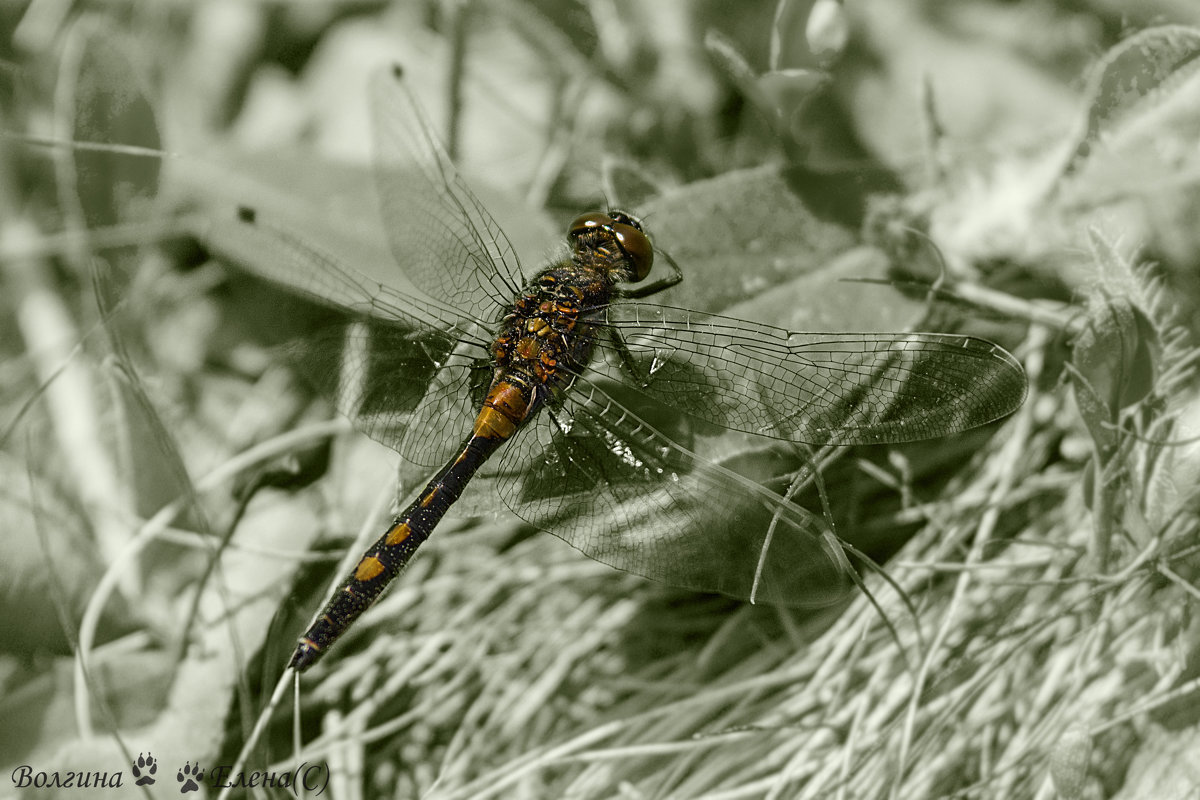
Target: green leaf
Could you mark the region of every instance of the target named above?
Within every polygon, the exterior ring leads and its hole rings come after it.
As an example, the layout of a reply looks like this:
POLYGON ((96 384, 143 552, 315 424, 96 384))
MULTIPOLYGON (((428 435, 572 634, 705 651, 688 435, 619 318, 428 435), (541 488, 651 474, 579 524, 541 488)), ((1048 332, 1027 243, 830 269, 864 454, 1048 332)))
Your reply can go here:
POLYGON ((1117 45, 1104 57, 1090 80, 1087 93, 1089 100, 1086 125, 1063 170, 1063 178, 1077 172, 1086 161, 1098 143, 1122 124, 1169 96, 1171 87, 1195 71, 1200 50, 1200 30, 1185 26, 1168 25, 1141 31, 1117 45))
MULTIPOLYGON (((668 252, 683 268, 685 280, 654 300, 662 303, 714 312, 761 295, 773 287, 798 278, 817 274, 857 243, 857 229, 840 220, 824 217, 790 185, 786 175, 777 168, 759 168, 732 172, 676 189, 646 204, 643 214, 655 246, 668 252)), ((786 325, 783 321, 763 320, 786 325)))
POLYGON ((1157 359, 1157 336, 1152 325, 1140 308, 1125 297, 1111 297, 1095 304, 1090 313, 1085 327, 1074 345, 1071 379, 1081 415, 1101 453, 1106 455, 1116 444, 1116 424, 1120 411, 1133 405, 1146 397, 1153 388, 1157 359))

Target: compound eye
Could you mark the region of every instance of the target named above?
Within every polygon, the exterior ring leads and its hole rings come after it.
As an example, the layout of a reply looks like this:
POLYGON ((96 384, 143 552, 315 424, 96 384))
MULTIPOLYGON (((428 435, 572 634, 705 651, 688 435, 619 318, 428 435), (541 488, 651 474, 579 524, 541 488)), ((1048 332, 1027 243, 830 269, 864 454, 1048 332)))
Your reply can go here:
POLYGON ((622 223, 631 226, 640 231, 644 229, 641 222, 635 217, 622 211, 614 210, 609 210, 608 214, 615 223, 622 223))
POLYGON ((613 224, 613 219, 606 214, 599 212, 590 212, 578 216, 571 224, 569 228, 568 233, 571 238, 576 238, 590 231, 604 228, 613 224))
POLYGON ((640 281, 646 278, 651 269, 653 261, 653 248, 647 236, 640 230, 632 225, 618 222, 613 222, 611 228, 625 256, 631 261, 634 268, 635 281, 640 281))

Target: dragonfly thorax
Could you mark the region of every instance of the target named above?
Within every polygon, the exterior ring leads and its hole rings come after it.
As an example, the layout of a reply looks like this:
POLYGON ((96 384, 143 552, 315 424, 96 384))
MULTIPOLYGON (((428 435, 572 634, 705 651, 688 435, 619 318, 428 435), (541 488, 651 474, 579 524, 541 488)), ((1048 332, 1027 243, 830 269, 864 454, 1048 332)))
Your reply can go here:
POLYGON ((572 259, 551 266, 533 279, 504 315, 493 343, 492 352, 496 373, 493 383, 515 375, 530 385, 542 386, 551 393, 566 390, 575 376, 587 366, 593 349, 589 320, 605 309, 612 300, 613 288, 607 272, 582 266, 572 259))

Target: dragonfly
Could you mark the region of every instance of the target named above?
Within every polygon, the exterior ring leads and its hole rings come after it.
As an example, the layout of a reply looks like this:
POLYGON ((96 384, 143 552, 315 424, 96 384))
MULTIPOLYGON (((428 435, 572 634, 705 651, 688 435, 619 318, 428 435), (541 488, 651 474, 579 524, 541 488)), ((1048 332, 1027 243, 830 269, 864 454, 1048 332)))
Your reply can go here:
MULTIPOLYGON (((315 300, 335 304, 346 316, 345 324, 295 346, 292 361, 367 435, 397 451, 406 463, 435 471, 427 485, 368 548, 300 639, 288 666, 300 673, 315 664, 397 576, 486 464, 489 485, 508 509, 602 563, 677 587, 784 606, 813 607, 836 602, 852 584, 846 553, 822 519, 755 480, 695 454, 639 417, 616 388, 631 389, 701 423, 795 443, 848 445, 907 442, 960 432, 1007 416, 1023 402, 1027 384, 1020 362, 1001 347, 984 339, 942 333, 805 333, 643 300, 683 279, 672 259, 666 273, 650 281, 656 251, 639 218, 619 210, 586 212, 570 223, 562 256, 526 274, 508 238, 460 175, 397 65, 376 75, 370 85, 376 186, 393 260, 423 296, 407 294, 356 273, 293 237, 283 237, 273 277, 315 300)), ((254 209, 242 208, 241 224, 262 226, 254 209)))

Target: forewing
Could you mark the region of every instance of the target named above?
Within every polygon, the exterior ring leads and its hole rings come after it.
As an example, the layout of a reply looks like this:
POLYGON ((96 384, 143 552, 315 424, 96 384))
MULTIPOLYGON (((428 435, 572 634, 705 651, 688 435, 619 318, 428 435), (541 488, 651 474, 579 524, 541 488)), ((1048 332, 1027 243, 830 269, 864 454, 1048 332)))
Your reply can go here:
POLYGON ((669 440, 622 406, 595 384, 580 379, 563 407, 548 409, 501 450, 496 489, 508 507, 525 520, 552 533, 601 563, 658 581, 698 591, 718 592, 747 600, 794 606, 824 606, 844 595, 850 585, 843 555, 831 544, 819 519, 750 479, 700 458, 669 440))
POLYGON ((483 323, 494 322, 501 307, 515 296, 524 283, 515 251, 502 230, 461 177, 397 67, 378 73, 372 81, 372 103, 376 156, 376 179, 385 229, 394 257, 417 287, 434 298, 464 310, 483 323))
POLYGON ((405 294, 343 264, 319 248, 299 238, 291 230, 263 217, 257 210, 242 208, 236 217, 213 219, 208 237, 224 256, 237 259, 242 270, 277 285, 286 292, 342 312, 372 318, 410 330, 421 330, 443 335, 449 340, 478 334, 478 323, 454 305, 405 294), (238 253, 269 252, 275 257, 239 259, 238 253))
POLYGON ((478 346, 426 331, 412 331, 369 318, 355 317, 285 346, 288 359, 311 385, 334 402, 340 412, 347 416, 357 429, 398 452, 408 463, 432 469, 440 466, 453 457, 472 426, 474 398, 478 396, 478 383, 491 374, 478 346))
POLYGON ((737 430, 818 445, 902 442, 934 438, 973 428, 1009 414, 1022 404, 1027 387, 1024 372, 1016 358, 996 344, 969 336, 929 333, 800 333, 756 323, 689 310, 644 303, 618 303, 608 308, 605 325, 597 329, 597 344, 611 347, 610 332, 620 336, 632 358, 634 375, 626 379, 639 390, 694 417, 737 430))
POLYGON ((227 242, 232 237, 269 237, 275 260, 255 262, 249 269, 259 277, 282 285, 286 290, 337 310, 337 322, 283 346, 284 356, 309 383, 326 396, 364 433, 401 453, 408 462, 427 467, 441 466, 454 452, 470 428, 472 398, 478 395, 479 374, 490 375, 486 350, 487 332, 452 308, 404 294, 341 265, 325 253, 248 212, 221 234, 227 242))

